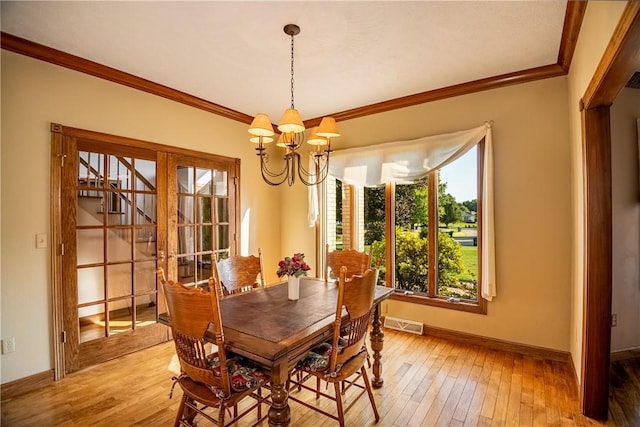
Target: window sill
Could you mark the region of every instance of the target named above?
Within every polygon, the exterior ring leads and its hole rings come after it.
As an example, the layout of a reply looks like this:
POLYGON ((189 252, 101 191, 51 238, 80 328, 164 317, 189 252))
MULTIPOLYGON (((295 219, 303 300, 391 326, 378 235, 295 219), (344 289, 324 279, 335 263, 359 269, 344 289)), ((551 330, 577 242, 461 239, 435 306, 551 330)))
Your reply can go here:
POLYGON ((425 295, 411 294, 407 295, 402 291, 396 291, 391 295, 390 299, 398 301, 410 302, 416 304, 432 306, 454 310, 486 315, 487 313, 487 306, 486 301, 482 298, 477 302, 455 301, 457 302, 449 301, 443 297, 432 297, 425 295))

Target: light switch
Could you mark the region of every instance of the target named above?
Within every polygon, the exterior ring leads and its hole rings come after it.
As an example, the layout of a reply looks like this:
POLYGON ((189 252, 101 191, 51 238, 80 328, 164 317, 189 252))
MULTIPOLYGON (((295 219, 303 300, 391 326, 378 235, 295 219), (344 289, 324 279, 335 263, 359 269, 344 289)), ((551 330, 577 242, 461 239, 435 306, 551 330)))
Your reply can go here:
POLYGON ((48 247, 47 240, 47 234, 37 234, 36 237, 36 248, 41 249, 46 248, 48 247))

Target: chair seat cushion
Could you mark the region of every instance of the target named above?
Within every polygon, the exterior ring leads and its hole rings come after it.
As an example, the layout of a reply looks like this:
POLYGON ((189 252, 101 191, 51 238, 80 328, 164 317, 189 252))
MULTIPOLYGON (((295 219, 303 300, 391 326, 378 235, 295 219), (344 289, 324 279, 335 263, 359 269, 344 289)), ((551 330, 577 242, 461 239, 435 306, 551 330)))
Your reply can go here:
POLYGON ((227 407, 234 406, 248 395, 252 393, 255 389, 246 389, 239 391, 232 391, 231 395, 225 396, 220 390, 200 382, 195 381, 186 375, 180 377, 177 382, 185 394, 196 401, 209 407, 219 407, 222 402, 227 407))
MULTIPOLYGON (((327 370, 329 365, 329 360, 332 350, 332 344, 328 342, 323 342, 311 350, 309 352, 304 359, 298 362, 297 367, 300 369, 311 372, 323 372, 327 370)), ((346 342, 343 338, 340 338, 338 342, 338 352, 340 353, 346 342)), ((338 366, 335 370, 339 370, 338 366)))
MULTIPOLYGON (((270 380, 270 374, 250 361, 231 353, 227 353, 227 357, 226 362, 231 384, 231 389, 237 392, 245 390, 249 388, 254 388, 266 383, 270 380)), ((207 364, 216 376, 221 376, 219 355, 218 351, 207 355, 207 364)))

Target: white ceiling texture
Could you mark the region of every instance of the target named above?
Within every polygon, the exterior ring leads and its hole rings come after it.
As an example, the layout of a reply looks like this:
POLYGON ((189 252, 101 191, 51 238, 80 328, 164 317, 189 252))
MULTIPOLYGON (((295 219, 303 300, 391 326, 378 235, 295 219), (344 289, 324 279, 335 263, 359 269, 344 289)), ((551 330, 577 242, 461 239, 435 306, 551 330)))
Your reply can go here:
POLYGON ((557 63, 567 1, 201 1, 25 1, 21 2, 1 1, 1 31, 105 65, 251 116, 265 111, 275 123, 290 103, 290 38, 282 31, 285 24, 294 23, 302 28, 295 40, 295 105, 305 120, 462 83, 557 63))

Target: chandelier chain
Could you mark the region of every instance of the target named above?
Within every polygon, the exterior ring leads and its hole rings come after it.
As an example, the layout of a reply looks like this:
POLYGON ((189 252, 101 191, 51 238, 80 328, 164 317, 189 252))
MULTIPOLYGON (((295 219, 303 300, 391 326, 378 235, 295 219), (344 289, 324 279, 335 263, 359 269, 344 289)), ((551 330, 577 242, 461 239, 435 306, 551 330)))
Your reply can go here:
POLYGON ((291 71, 290 69, 291 75, 291 109, 294 109, 294 35, 292 32, 291 37, 291 71))

